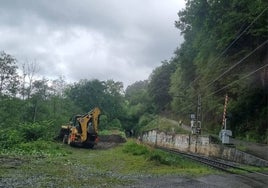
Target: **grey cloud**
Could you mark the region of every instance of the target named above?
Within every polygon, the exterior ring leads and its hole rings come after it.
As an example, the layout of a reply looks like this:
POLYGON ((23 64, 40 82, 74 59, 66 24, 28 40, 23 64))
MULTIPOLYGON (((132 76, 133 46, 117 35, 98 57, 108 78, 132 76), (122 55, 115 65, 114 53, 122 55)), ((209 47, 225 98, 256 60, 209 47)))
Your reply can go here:
POLYGON ((59 75, 63 74, 68 78, 72 80, 76 80, 84 78, 113 79, 122 80, 125 84, 129 84, 141 79, 146 79, 153 68, 159 65, 162 60, 171 58, 173 52, 182 40, 173 24, 177 17, 177 12, 185 5, 183 0, 176 1, 174 0, 167 1, 157 0, 108 0, 56 0, 52 1, 42 0, 10 0, 1 2, 0 11, 0 36, 6 36, 0 39, 0 49, 12 54, 21 62, 26 59, 35 59, 40 65, 41 69, 40 74, 47 76, 59 75))

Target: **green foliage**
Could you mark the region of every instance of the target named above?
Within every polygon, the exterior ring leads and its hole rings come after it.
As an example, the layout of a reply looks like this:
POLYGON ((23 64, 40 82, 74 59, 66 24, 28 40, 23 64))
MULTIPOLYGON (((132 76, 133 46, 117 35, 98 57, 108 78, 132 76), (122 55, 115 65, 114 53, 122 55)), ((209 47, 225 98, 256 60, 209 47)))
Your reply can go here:
POLYGON ((108 118, 106 115, 101 115, 99 118, 99 128, 100 130, 104 130, 108 128, 109 125, 108 118))
POLYGON ((171 120, 165 119, 167 118, 156 117, 145 126, 141 128, 141 132, 152 130, 157 130, 162 131, 168 133, 175 133, 188 134, 189 132, 181 128, 178 123, 174 122, 171 120))
POLYGON ((172 166, 178 166, 180 163, 182 158, 179 157, 175 155, 159 150, 153 150, 153 153, 152 151, 149 157, 149 160, 155 161, 161 164, 172 166))
POLYGON ((104 130, 99 132, 98 134, 101 135, 119 135, 121 138, 126 139, 126 135, 125 132, 121 131, 117 129, 112 129, 114 130, 104 130))
POLYGON ((241 137, 249 141, 265 142, 267 138, 267 131, 266 133, 267 125, 267 116, 268 112, 267 101, 267 95, 265 91, 259 88, 254 89, 256 90, 245 90, 245 92, 239 96, 237 100, 230 102, 230 125, 233 131, 236 136, 241 137))
MULTIPOLYGON (((61 124, 66 123, 72 115, 87 112, 95 106, 100 107, 102 114, 100 124, 100 130, 109 129, 117 129, 138 132, 146 129, 166 127, 162 131, 171 132, 180 132, 180 129, 169 122, 155 119, 155 114, 166 113, 174 113, 180 119, 189 119, 189 114, 196 111, 197 101, 197 95, 202 94, 202 119, 206 131, 216 133, 220 130, 225 94, 229 94, 229 104, 227 110, 233 115, 228 120, 228 124, 235 135, 250 140, 267 143, 267 84, 266 80, 267 74, 262 70, 241 81, 244 76, 264 65, 267 61, 267 44, 260 48, 234 69, 219 79, 215 79, 220 75, 238 62, 254 49, 267 40, 268 32, 267 25, 267 1, 262 0, 254 1, 248 0, 216 1, 192 0, 186 2, 186 7, 178 13, 179 19, 174 23, 184 36, 184 42, 176 50, 173 57, 168 61, 163 61, 161 65, 153 70, 148 80, 137 82, 127 87, 124 95, 122 82, 116 82, 112 80, 102 81, 96 79, 90 80, 85 79, 66 87, 66 84, 62 78, 53 81, 45 79, 37 80, 31 79, 29 84, 17 75, 18 70, 16 59, 2 51, 0 57, 0 128, 1 132, 0 143, 3 148, 11 148, 21 142, 26 142, 44 140, 51 140, 57 133, 61 124)), ((33 76, 28 72, 26 78, 33 76)))
POLYGON ((20 149, 27 154, 33 155, 46 156, 64 156, 70 154, 70 152, 65 150, 57 144, 51 141, 39 140, 34 142, 22 143, 18 148, 20 149))
MULTIPOLYGON (((100 81, 96 79, 92 80, 88 80, 84 79, 86 80, 81 80, 77 83, 70 85, 68 89, 66 89, 66 95, 74 104, 82 109, 82 113, 86 112, 97 106, 101 109, 101 114, 106 116, 108 124, 106 123, 102 125, 105 127, 109 127, 109 123, 115 119, 119 119, 120 122, 125 115, 124 106, 123 93, 122 95, 123 85, 121 82, 115 82, 112 80, 104 81, 100 81)), ((116 126, 122 127, 117 122, 116 126)), ((115 123, 112 124, 115 125, 115 123)), ((78 113, 80 112, 75 112, 78 113)))
POLYGON ((38 122, 33 123, 29 123, 23 124, 19 126, 19 130, 21 134, 21 135, 25 142, 29 142, 38 140, 42 139, 45 140, 49 140, 53 138, 53 133, 55 132, 51 132, 52 122, 46 121, 38 123, 38 122))
POLYGON ((155 117, 154 115, 146 113, 147 114, 143 114, 139 119, 139 122, 138 123, 139 127, 144 127, 150 123, 155 117))
POLYGON ((51 141, 43 140, 39 140, 35 141, 29 142, 24 142, 18 143, 11 148, 4 148, 0 153, 0 154, 5 155, 24 155, 42 156, 64 156, 70 154, 70 152, 66 151, 57 144, 51 141))
POLYGON ((153 113, 154 109, 154 104, 152 103, 152 99, 149 95, 148 90, 148 80, 144 80, 146 81, 140 81, 133 84, 127 87, 125 94, 125 99, 128 101, 125 103, 125 107, 124 111, 126 111, 125 117, 124 126, 127 130, 132 130, 136 133, 139 132, 140 127, 143 126, 141 122, 143 122, 144 121, 139 119, 144 119, 144 117, 148 115, 145 114, 148 114, 153 113))
POLYGON ((2 51, 1 53, 0 51, 0 97, 2 97, 4 95, 10 96, 14 96, 18 93, 18 89, 19 81, 18 82, 19 77, 17 72, 16 59, 10 55, 2 51))
POLYGON ((170 101, 171 101, 171 97, 169 93, 170 81, 171 74, 175 71, 175 66, 174 62, 170 62, 164 61, 161 66, 156 68, 152 73, 150 76, 150 81, 148 86, 148 90, 149 96, 153 97, 152 98, 152 102, 156 108, 156 111, 159 112, 164 111, 169 109, 170 101))
POLYGON ((148 160, 156 163, 160 165, 174 166, 176 167, 188 169, 186 168, 195 168, 200 167, 202 166, 190 160, 188 160, 180 156, 163 151, 158 149, 154 149, 149 147, 142 144, 137 144, 137 143, 133 141, 128 141, 124 146, 122 151, 126 153, 133 154, 131 155, 143 156, 148 160))
POLYGON ((6 96, 0 96, 0 128, 3 129, 12 127, 16 127, 19 123, 20 124, 23 118, 24 110, 23 112, 25 103, 19 99, 6 96))
POLYGON ((113 119, 108 125, 107 129, 117 129, 121 130, 122 128, 122 127, 121 123, 119 119, 113 119))
POLYGON ((262 70, 249 77, 247 80, 239 80, 265 64, 267 59, 267 45, 262 47, 257 50, 247 58, 242 59, 266 40, 268 35, 267 24, 267 9, 268 5, 267 1, 252 1, 248 0, 242 1, 237 0, 229 1, 213 1, 193 0, 187 2, 185 8, 178 13, 179 19, 175 23, 176 27, 181 30, 185 40, 181 46, 175 52, 175 56, 172 60, 177 64, 177 68, 171 77, 171 85, 168 91, 172 97, 171 107, 174 112, 180 116, 187 116, 191 111, 195 113, 197 104, 195 101, 199 93, 202 97, 202 120, 205 122, 207 131, 217 133, 221 125, 225 93, 228 93, 230 104, 227 109, 232 115, 228 123, 236 136, 248 137, 248 138, 259 142, 267 139, 266 131, 267 127, 267 113, 265 114, 267 103, 264 96, 267 95, 267 83, 263 82, 265 71, 262 70), (243 59, 243 64, 232 68, 229 72, 229 68, 243 59))
POLYGON ((20 143, 23 142, 23 139, 20 132, 18 130, 14 129, 1 129, 0 132, 0 148, 5 149, 9 149, 13 147, 14 146, 15 146, 20 143))
POLYGON ((64 155, 67 153, 60 149, 58 145, 55 145, 52 141, 55 136, 55 134, 52 130, 53 125, 52 122, 46 121, 38 123, 30 123, 18 125, 16 129, 12 127, 10 128, 0 130, 0 146, 2 149, 0 153, 2 154, 23 155, 34 155, 43 156, 52 155, 56 156, 60 155, 64 155))
POLYGON ((148 94, 148 80, 144 80, 146 81, 140 81, 136 82, 133 84, 127 87, 125 93, 125 97, 127 101, 128 101, 130 105, 133 105, 144 104, 145 109, 146 111, 150 108, 151 102, 150 98, 148 94))
POLYGON ((97 106, 98 107, 102 110, 102 114, 106 114, 110 120, 111 119, 120 116, 121 112, 122 104, 122 93, 121 95, 123 85, 119 82, 115 82, 111 80, 109 80, 106 82, 95 79, 93 80, 80 80, 79 82, 69 86, 69 87, 66 91, 66 95, 73 101, 75 105, 80 106, 83 111, 84 112, 88 111, 93 108, 97 106))
POLYGON ((133 141, 129 142, 128 142, 124 145, 123 152, 132 154, 133 155, 148 155, 150 152, 149 148, 147 146, 138 144, 133 141))
POLYGON ((86 112, 93 108, 97 106, 100 107, 103 102, 104 98, 104 93, 105 87, 104 83, 100 81, 95 79, 96 80, 81 80, 77 83, 75 83, 71 85, 67 88, 65 94, 66 92, 67 97, 71 99, 74 103, 76 105, 82 108, 82 112, 86 112))
POLYGON ((146 108, 145 104, 139 103, 138 104, 132 105, 129 106, 127 114, 129 114, 129 116, 138 118, 144 114, 145 112, 146 114, 146 110, 147 106, 146 108))

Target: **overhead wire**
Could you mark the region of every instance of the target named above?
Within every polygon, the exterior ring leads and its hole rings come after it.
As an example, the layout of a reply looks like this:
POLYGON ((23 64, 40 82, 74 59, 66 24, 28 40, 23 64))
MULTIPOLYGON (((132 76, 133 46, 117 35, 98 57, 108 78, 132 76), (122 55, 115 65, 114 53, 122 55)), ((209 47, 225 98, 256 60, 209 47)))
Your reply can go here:
POLYGON ((219 92, 238 82, 250 76, 264 68, 268 67, 268 64, 265 64, 265 65, 251 72, 237 80, 234 81, 221 88, 210 94, 205 97, 206 98, 219 92))
POLYGON ((268 40, 267 40, 264 42, 249 53, 240 60, 230 67, 225 71, 221 74, 215 79, 204 87, 203 89, 205 89, 212 85, 214 83, 222 77, 227 73, 233 69, 240 64, 246 59, 254 53, 259 49, 264 46, 264 45, 268 43, 268 40))
MULTIPOLYGON (((240 33, 240 31, 238 31, 235 38, 219 55, 213 60, 211 64, 213 64, 233 46, 237 40, 239 40, 248 29, 261 17, 268 8, 267 6, 244 30, 240 33)), ((240 64, 246 59, 254 53, 259 49, 265 45, 268 41, 267 39, 265 42, 264 42, 248 54, 232 66, 225 71, 219 76, 211 82, 210 83, 206 85, 204 89, 208 88, 209 86, 218 80, 230 71, 240 64)), ((267 65, 261 67, 258 69, 235 81, 212 93, 205 97, 206 98, 217 93, 222 90, 239 81, 246 78, 247 77, 264 68, 268 66, 268 64, 265 64, 267 65)), ((186 89, 189 89, 194 82, 200 78, 200 76, 199 76, 193 80, 186 89)), ((191 104, 192 105, 188 105, 187 108, 193 105, 191 104)), ((193 95, 195 96, 199 95, 197 94, 193 95)))
POLYGON ((260 15, 261 17, 263 13, 264 15, 264 13, 268 8, 267 6, 252 22, 236 37, 234 41, 230 43, 227 47, 219 56, 219 57, 223 55, 237 40, 252 26, 260 17, 260 15))
MULTIPOLYGON (((267 40, 264 42, 249 53, 241 59, 239 61, 229 68, 219 76, 215 79, 209 84, 203 88, 203 90, 207 88, 212 84, 218 80, 222 77, 227 73, 240 64, 247 58, 254 53, 259 49, 264 46, 264 45, 268 43, 268 40, 267 40)), ((196 93, 193 97, 199 96, 198 95, 199 93, 196 93)), ((218 92, 219 92, 218 89, 216 93, 213 92, 212 94, 215 94, 218 92)), ((221 89, 223 88, 219 89, 219 90, 223 90, 221 89)), ((206 98, 208 97, 205 97, 202 99, 206 98)), ((211 96, 211 93, 210 95, 208 96, 211 96)), ((263 68, 262 66, 261 68, 263 68)), ((190 104, 189 106, 191 106, 190 104)))
MULTIPOLYGON (((262 9, 262 11, 248 26, 239 34, 240 31, 238 31, 234 40, 219 54, 221 55, 219 55, 213 60, 211 64, 213 64, 223 55, 230 49, 228 48, 231 48, 238 39, 240 39, 241 36, 256 22, 265 12, 268 8, 267 6, 266 9, 265 7, 263 11, 262 9)), ((189 89, 194 82, 200 78, 200 76, 199 76, 193 80, 186 89, 189 89)), ((209 87, 211 85, 207 85, 205 88, 209 87)))

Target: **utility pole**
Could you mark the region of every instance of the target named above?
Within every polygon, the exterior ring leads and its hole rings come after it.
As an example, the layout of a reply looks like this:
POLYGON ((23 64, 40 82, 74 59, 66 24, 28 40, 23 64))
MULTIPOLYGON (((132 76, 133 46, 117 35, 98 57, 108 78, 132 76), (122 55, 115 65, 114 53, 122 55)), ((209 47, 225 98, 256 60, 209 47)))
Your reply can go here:
POLYGON ((223 114, 222 129, 226 130, 226 113, 228 101, 228 96, 226 93, 225 99, 224 110, 223 114))
POLYGON ((196 110, 196 114, 191 114, 191 124, 192 134, 196 135, 201 134, 201 113, 202 115, 201 108, 201 96, 202 95, 198 94, 197 106, 196 110))
POLYGON ((196 127, 196 132, 197 134, 201 134, 201 127, 202 129, 201 123, 202 113, 201 109, 202 111, 201 104, 201 94, 198 94, 197 108, 197 112, 196 127))

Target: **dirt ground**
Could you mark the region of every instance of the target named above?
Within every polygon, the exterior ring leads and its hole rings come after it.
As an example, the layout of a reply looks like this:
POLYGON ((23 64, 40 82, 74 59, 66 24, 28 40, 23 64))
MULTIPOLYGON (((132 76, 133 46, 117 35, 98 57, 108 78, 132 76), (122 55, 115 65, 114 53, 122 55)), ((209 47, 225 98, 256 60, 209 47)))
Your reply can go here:
POLYGON ((251 154, 268 161, 268 146, 267 144, 263 144, 248 142, 239 140, 232 138, 229 140, 235 145, 239 147, 239 146, 244 148, 247 153, 251 154))
MULTIPOLYGON (((196 177, 173 175, 158 176, 154 175, 139 175, 125 176, 125 175, 118 177, 114 174, 111 174, 111 178, 117 179, 115 180, 128 183, 116 184, 116 187, 123 188, 158 188, 162 187, 169 188, 203 188, 226 188, 224 187, 233 188, 268 188, 268 172, 265 172, 267 175, 255 174, 244 174, 240 175, 228 174, 218 174, 208 175, 200 177, 196 177)), ((59 182, 68 182, 69 180, 60 178, 52 174, 50 170, 46 171, 42 171, 37 169, 31 169, 30 166, 40 167, 44 166, 46 158, 29 159, 31 158, 10 157, 0 156, 0 188, 19 187, 61 187, 59 182)), ((268 146, 254 143, 247 143, 237 140, 231 140, 237 145, 244 146, 248 152, 267 160, 267 156, 268 146)), ((100 178, 99 175, 109 178, 107 174, 81 174, 81 170, 86 172, 91 171, 90 166, 75 166, 71 169, 82 177, 76 175, 72 181, 83 181, 88 182, 100 178)), ((120 140, 116 137, 102 138, 106 142, 100 141, 94 150, 103 150, 110 149, 119 145, 124 141, 120 140), (111 142, 111 140, 115 140, 118 142, 111 142)), ((115 187, 115 185, 103 184, 97 187, 115 187)), ((85 187, 95 187, 97 186, 91 186, 89 182, 85 187)), ((52 163, 56 165, 55 161, 49 162, 52 163)), ((71 186, 62 186, 65 187, 73 187, 71 186)), ((81 186, 73 186, 77 188, 81 186)))
MULTIPOLYGON (((116 187, 127 188, 156 188, 160 187, 171 188, 203 188, 226 188, 224 187, 233 188, 256 188, 254 187, 264 188, 268 187, 268 171, 266 176, 258 174, 246 174, 242 175, 224 174, 210 175, 199 177, 194 177, 174 175, 168 175, 162 176, 138 174, 130 176, 115 177, 117 179, 128 182, 121 185, 119 183, 116 187)), ((57 187, 59 181, 67 182, 70 180, 63 179, 59 179, 51 174, 51 171, 46 171, 28 168, 31 166, 40 167, 44 165, 45 158, 37 158, 33 159, 29 158, 24 159, 17 157, 11 157, 0 156, 0 188, 19 187, 57 187), (10 172, 7 175, 6 172, 10 172)), ((79 174, 71 181, 89 181, 86 187, 90 187, 90 181, 93 179, 99 178, 98 174, 84 174, 79 171, 90 171, 90 166, 76 166, 79 169, 73 168, 75 174, 79 174), (77 169, 79 173, 75 173, 77 169)), ((118 145, 118 143, 114 143, 100 142, 94 150, 110 149, 118 145)), ((105 184, 97 187, 115 187, 114 185, 105 184)), ((62 186, 65 187, 73 187, 71 186, 62 186)), ((112 173, 111 177, 115 175, 112 173)))
POLYGON ((227 188, 225 187, 232 188, 264 188, 268 187, 268 178, 264 176, 263 178, 258 175, 254 174, 249 174, 245 176, 237 175, 224 174, 222 175, 210 175, 196 178, 192 177, 169 176, 153 177, 139 178, 136 182, 131 185, 123 187, 136 188, 164 188, 162 187, 169 188, 227 188))

